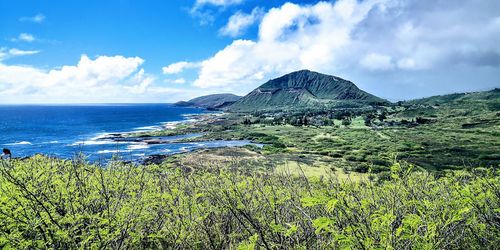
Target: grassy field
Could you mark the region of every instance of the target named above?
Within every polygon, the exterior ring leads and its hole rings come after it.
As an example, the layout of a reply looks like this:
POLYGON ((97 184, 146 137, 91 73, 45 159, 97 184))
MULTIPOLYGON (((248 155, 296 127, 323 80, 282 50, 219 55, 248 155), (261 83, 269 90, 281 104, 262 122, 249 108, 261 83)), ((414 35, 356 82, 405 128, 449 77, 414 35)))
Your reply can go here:
MULTIPOLYGON (((453 170, 480 167, 489 167, 498 168, 500 163, 500 106, 500 93, 497 89, 487 92, 442 96, 400 103, 390 106, 358 110, 302 111, 251 114, 245 113, 241 114, 235 113, 212 116, 204 116, 199 122, 181 125, 174 129, 139 134, 143 136, 168 135, 191 133, 203 133, 201 137, 185 139, 190 141, 228 139, 249 139, 255 142, 264 144, 264 148, 252 147, 247 148, 262 158, 271 169, 284 165, 283 159, 293 162, 297 158, 307 173, 323 172, 312 164, 319 160, 326 169, 341 169, 336 174, 345 172, 372 173, 388 172, 393 160, 402 160, 431 171, 453 170)), ((174 156, 172 161, 186 156, 174 156)), ((193 158, 199 154, 193 154, 188 158, 193 158)), ((208 152, 202 157, 210 157, 208 152)))
POLYGON ((205 135, 203 139, 249 139, 262 143, 267 143, 263 150, 256 150, 264 154, 269 154, 280 152, 295 154, 328 156, 334 159, 342 159, 340 167, 352 164, 363 165, 376 171, 380 168, 387 167, 387 162, 395 158, 408 161, 431 170, 452 169, 481 166, 487 167, 499 165, 500 159, 500 138, 497 132, 493 130, 473 129, 462 129, 444 128, 437 124, 407 128, 395 127, 374 129, 361 125, 346 128, 325 126, 321 127, 296 127, 288 125, 276 126, 260 125, 242 126, 232 131, 216 132, 205 135))
MULTIPOLYGON (((229 114, 215 124, 207 123, 201 124, 205 133, 201 140, 228 139, 248 139, 265 144, 263 149, 253 148, 255 152, 264 155, 280 154, 299 155, 304 158, 328 157, 333 167, 360 172, 380 172, 389 170, 390 162, 395 159, 409 162, 423 168, 434 171, 460 169, 476 167, 498 167, 500 163, 500 114, 500 95, 498 90, 490 92, 447 96, 409 102, 376 110, 361 111, 349 117, 349 124, 343 124, 342 120, 333 118, 327 125, 316 125, 312 124, 295 126, 281 122, 284 118, 279 118, 276 124, 276 117, 287 116, 282 114, 269 115, 272 119, 262 119, 255 115, 241 114, 229 114), (378 117, 383 111, 385 115, 383 122, 372 118, 368 125, 366 121, 366 116, 378 117)), ((302 114, 292 114, 296 117, 308 116, 309 124, 315 120, 327 119, 328 115, 316 115, 305 112, 302 114)), ((191 125, 190 130, 202 129, 195 125, 191 125)))

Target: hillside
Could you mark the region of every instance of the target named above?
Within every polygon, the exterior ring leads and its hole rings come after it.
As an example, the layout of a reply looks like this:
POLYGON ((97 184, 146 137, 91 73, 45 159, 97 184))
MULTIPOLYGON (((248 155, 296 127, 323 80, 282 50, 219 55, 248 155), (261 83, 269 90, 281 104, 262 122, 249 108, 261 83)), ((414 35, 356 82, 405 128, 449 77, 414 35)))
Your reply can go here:
POLYGON ((500 89, 498 88, 488 91, 464 93, 458 93, 435 96, 419 99, 411 100, 400 103, 407 108, 400 114, 403 116, 415 116, 442 117, 455 118, 465 116, 473 120, 476 119, 484 119, 488 116, 488 120, 498 120, 498 116, 497 114, 500 109, 500 89))
POLYGON ((498 99, 500 99, 500 88, 498 88, 488 91, 476 92, 462 93, 458 93, 443 95, 435 96, 424 98, 407 101, 406 103, 410 104, 431 105, 454 105, 471 101, 477 101, 481 100, 485 102, 498 102, 498 99))
POLYGON ((231 111, 248 111, 261 110, 284 109, 318 108, 319 107, 359 107, 377 103, 387 103, 389 102, 359 89, 356 85, 349 81, 338 77, 323 74, 306 70, 293 72, 278 78, 268 81, 253 91, 236 102, 228 108, 231 111))
POLYGON ((197 107, 211 109, 218 109, 226 107, 232 104, 242 97, 232 94, 214 94, 212 95, 208 95, 195 98, 188 101, 183 101, 173 104, 177 106, 190 107, 197 107))

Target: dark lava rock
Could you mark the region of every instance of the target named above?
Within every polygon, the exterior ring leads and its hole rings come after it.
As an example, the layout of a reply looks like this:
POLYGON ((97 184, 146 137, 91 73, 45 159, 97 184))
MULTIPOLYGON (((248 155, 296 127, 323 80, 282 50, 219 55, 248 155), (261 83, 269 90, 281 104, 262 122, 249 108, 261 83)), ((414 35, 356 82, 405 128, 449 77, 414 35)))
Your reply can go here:
POLYGON ((145 158, 143 162, 144 165, 160 164, 169 156, 165 155, 150 155, 145 158))
POLYGON ((157 139, 153 139, 149 140, 143 140, 143 142, 149 144, 149 145, 152 144, 160 144, 165 143, 167 142, 157 139))

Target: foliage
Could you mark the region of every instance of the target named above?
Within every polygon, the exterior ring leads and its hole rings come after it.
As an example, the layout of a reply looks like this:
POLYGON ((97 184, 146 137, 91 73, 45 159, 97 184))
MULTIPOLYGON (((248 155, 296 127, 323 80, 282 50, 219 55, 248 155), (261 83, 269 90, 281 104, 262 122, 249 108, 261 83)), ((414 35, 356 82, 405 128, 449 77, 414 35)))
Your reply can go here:
POLYGON ((456 171, 444 173, 440 178, 427 172, 416 171, 407 164, 392 164, 388 180, 348 182, 332 178, 309 179, 304 176, 293 176, 281 173, 241 170, 238 165, 210 166, 203 170, 188 172, 165 165, 136 166, 113 161, 105 167, 89 164, 81 159, 66 161, 36 156, 25 160, 2 161, 0 169, 0 248, 104 248, 237 249, 275 248, 316 249, 360 249, 377 248, 400 249, 461 249, 496 248, 500 242, 500 185, 498 173, 491 169, 479 169, 474 172, 456 171))

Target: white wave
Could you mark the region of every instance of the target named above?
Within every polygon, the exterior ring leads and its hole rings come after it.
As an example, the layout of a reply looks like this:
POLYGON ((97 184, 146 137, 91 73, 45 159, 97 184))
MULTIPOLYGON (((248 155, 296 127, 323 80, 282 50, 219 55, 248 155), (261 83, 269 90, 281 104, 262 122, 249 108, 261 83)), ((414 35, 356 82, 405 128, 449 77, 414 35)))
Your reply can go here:
POLYGON ((179 124, 183 122, 181 121, 171 121, 169 122, 163 122, 162 124, 163 128, 168 129, 173 129, 179 124))
POLYGON ((144 143, 144 144, 142 143, 140 144, 136 144, 127 146, 127 149, 130 150, 145 149, 149 148, 149 145, 144 143))
POLYGON ((60 142, 56 140, 54 141, 44 142, 41 144, 56 144, 60 142))
POLYGON ((163 127, 160 126, 146 126, 142 127, 134 128, 135 131, 144 131, 159 130, 163 127))
POLYGON ((99 154, 105 154, 114 153, 118 153, 122 151, 120 150, 103 150, 96 152, 99 154))
POLYGON ((32 143, 28 141, 20 141, 22 142, 18 142, 6 144, 7 145, 32 145, 32 143))
POLYGON ((132 151, 130 150, 124 150, 117 149, 113 150, 103 150, 97 151, 97 154, 103 154, 118 153, 123 153, 132 151))
POLYGON ((90 137, 90 141, 94 141, 104 138, 108 137, 108 136, 113 133, 100 133, 95 136, 91 138, 90 137))
POLYGON ((130 142, 120 142, 109 140, 87 140, 85 141, 78 141, 71 144, 69 145, 72 146, 89 145, 98 145, 115 144, 126 144, 130 142))

